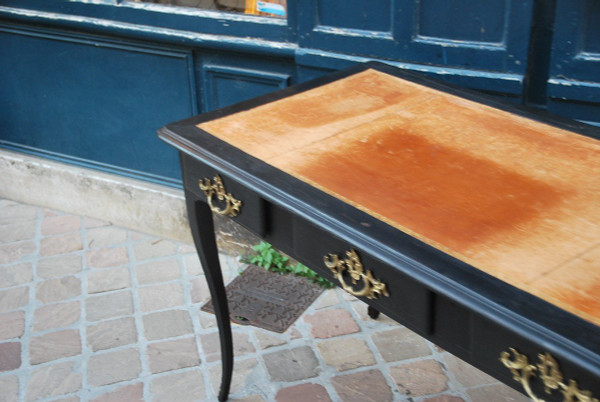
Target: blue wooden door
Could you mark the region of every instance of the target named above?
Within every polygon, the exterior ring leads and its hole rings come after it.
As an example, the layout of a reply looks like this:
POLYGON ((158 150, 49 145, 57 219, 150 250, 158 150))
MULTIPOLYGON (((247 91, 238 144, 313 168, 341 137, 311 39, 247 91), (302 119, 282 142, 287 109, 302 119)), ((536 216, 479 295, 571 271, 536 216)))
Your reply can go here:
POLYGON ((164 124, 269 92, 357 63, 374 59, 519 102, 526 102, 589 122, 599 122, 600 8, 597 0, 288 0, 285 19, 118 0, 111 1, 57 0, 4 0, 0 6, 0 146, 178 187, 180 182, 176 153, 156 139, 155 130, 164 124))

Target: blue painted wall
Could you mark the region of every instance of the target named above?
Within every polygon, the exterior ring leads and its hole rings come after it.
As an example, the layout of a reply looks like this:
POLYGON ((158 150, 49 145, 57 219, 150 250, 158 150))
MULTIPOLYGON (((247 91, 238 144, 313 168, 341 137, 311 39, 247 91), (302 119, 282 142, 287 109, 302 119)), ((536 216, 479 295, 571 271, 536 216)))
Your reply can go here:
POLYGON ((49 0, 5 0, 0 3, 0 146, 174 186, 180 182, 176 153, 156 139, 155 130, 169 122, 241 101, 372 58, 519 102, 529 104, 595 124, 600 124, 600 7, 597 0, 352 0, 288 0, 288 18, 280 19, 177 8, 115 0, 100 2, 49 0))

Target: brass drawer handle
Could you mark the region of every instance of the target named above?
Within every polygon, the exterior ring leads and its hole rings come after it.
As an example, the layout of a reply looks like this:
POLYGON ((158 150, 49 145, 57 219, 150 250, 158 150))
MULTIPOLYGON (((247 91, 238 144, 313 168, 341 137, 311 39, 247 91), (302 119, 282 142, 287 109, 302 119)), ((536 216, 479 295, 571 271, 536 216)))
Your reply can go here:
POLYGON ((369 299, 374 299, 381 296, 390 296, 384 283, 374 278, 370 270, 365 270, 356 251, 351 250, 346 252, 347 258, 341 260, 337 254, 330 254, 324 257, 324 263, 332 272, 336 278, 341 284, 344 290, 355 296, 363 296, 369 299), (347 270, 352 280, 352 285, 346 283, 343 275, 347 270), (364 284, 356 291, 353 286, 357 284, 360 279, 364 284))
POLYGON ((559 368, 558 362, 548 353, 537 355, 540 362, 536 365, 530 364, 527 356, 519 353, 515 348, 509 348, 510 352, 504 350, 500 356, 500 361, 510 370, 513 375, 513 379, 520 382, 528 396, 535 402, 544 402, 544 400, 537 397, 531 389, 530 379, 539 376, 544 385, 546 394, 550 394, 555 390, 560 390, 563 394, 563 402, 600 402, 596 397, 595 399, 590 391, 580 390, 576 381, 571 379, 567 385, 563 380, 563 375, 559 368), (511 352, 514 358, 511 361, 511 352))
POLYGON ((242 203, 242 201, 235 199, 231 193, 227 193, 223 184, 223 181, 217 173, 212 181, 207 178, 201 179, 199 182, 200 189, 204 191, 207 197, 209 206, 213 212, 221 215, 233 217, 239 214, 242 203), (213 204, 213 197, 215 194, 219 201, 225 202, 225 206, 221 209, 213 204))

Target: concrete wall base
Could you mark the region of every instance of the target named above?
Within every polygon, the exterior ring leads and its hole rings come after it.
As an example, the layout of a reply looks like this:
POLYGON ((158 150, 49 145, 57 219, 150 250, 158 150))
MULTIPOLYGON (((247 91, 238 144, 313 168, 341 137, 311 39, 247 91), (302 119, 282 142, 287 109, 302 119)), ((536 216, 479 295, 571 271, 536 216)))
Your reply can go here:
POLYGON ((192 244, 192 240, 187 221, 183 191, 128 178, 64 164, 24 154, 2 150, 0 154, 0 197, 34 205, 99 219, 133 230, 192 244))
MULTIPOLYGON (((183 191, 142 181, 61 163, 42 158, 5 150, 0 150, 0 197, 20 202, 104 220, 121 227, 193 245, 188 223, 183 191)), ((251 245, 259 242, 258 238, 236 223, 220 216, 215 216, 215 222, 218 246, 221 252, 231 255, 242 255, 248 253, 251 245)))

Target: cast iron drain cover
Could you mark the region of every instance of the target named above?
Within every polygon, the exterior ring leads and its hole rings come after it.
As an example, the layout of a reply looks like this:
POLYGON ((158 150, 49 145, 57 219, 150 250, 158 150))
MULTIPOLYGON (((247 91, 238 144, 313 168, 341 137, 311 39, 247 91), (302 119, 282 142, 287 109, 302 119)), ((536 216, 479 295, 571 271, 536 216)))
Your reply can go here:
MULTIPOLYGON (((303 278, 292 275, 283 275, 267 271, 266 269, 250 265, 243 273, 234 279, 226 288, 231 321, 239 324, 255 326, 279 333, 283 333, 304 311, 322 293, 323 288, 303 278)), ((214 314, 214 308, 210 299, 201 309, 214 314)))

